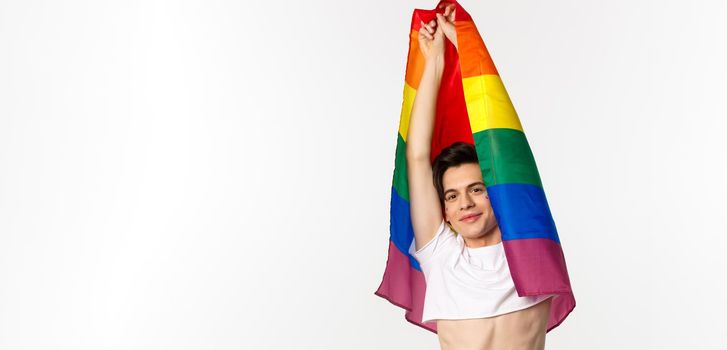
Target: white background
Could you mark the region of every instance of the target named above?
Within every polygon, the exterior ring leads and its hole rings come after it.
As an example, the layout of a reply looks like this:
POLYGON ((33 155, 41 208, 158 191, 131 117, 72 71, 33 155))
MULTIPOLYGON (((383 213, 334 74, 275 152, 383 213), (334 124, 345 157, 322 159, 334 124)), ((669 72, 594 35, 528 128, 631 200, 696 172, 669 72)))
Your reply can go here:
MULTIPOLYGON (((389 235, 389 202, 412 9, 434 7, 437 1, 306 1, 278 2, 194 1, 0 1, 0 349, 439 349, 437 336, 405 321, 403 310, 374 295, 384 273, 389 235)), ((726 4, 716 1, 462 1, 483 35, 528 136, 565 252, 577 306, 573 313, 546 338, 548 349, 720 349, 726 308, 725 249, 727 94, 726 4)))

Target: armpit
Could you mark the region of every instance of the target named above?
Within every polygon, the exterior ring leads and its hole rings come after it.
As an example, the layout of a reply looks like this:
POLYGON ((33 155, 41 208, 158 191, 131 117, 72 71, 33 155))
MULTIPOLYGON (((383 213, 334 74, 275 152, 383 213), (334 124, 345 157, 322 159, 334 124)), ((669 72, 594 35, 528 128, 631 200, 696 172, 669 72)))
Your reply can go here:
POLYGON ((409 253, 417 259, 420 263, 427 261, 433 257, 437 252, 441 250, 442 244, 447 238, 453 236, 453 233, 447 223, 443 219, 433 238, 418 250, 415 249, 415 239, 413 240, 409 250, 409 253))

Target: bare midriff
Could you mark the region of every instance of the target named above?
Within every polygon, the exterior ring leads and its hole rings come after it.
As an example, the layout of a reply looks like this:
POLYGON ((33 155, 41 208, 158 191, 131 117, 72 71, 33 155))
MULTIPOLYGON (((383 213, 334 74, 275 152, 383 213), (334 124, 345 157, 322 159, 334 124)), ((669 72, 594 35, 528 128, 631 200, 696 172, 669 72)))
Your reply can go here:
POLYGON ((493 317, 456 320, 437 320, 437 329, 441 350, 481 350, 502 349, 525 350, 543 350, 545 345, 545 337, 551 301, 552 297, 528 308, 493 317))

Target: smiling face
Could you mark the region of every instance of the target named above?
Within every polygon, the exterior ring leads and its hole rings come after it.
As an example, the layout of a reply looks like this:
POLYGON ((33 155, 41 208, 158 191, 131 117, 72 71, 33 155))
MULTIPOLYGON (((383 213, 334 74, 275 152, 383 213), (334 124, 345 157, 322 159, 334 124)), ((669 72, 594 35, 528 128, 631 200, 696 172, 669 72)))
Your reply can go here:
POLYGON ((496 218, 487 194, 487 190, 483 182, 481 170, 477 163, 465 163, 460 165, 447 168, 442 177, 442 182, 444 193, 444 202, 445 220, 449 222, 456 232, 469 239, 474 239, 482 237, 497 226, 496 218))

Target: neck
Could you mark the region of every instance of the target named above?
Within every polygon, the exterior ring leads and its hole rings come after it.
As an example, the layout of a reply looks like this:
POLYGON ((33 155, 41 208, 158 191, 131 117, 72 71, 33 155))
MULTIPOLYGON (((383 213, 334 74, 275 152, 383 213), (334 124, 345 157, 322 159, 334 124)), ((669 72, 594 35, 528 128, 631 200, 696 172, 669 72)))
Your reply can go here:
POLYGON ((501 242, 501 233, 498 225, 497 225, 483 235, 477 238, 467 238, 463 237, 465 243, 467 247, 474 248, 495 245, 501 242))

